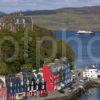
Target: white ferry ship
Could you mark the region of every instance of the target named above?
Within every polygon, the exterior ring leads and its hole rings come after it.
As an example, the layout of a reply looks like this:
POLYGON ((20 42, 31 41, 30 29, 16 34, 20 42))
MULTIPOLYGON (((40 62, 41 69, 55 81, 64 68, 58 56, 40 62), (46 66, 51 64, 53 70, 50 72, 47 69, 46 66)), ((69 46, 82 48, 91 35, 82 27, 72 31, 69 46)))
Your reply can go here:
POLYGON ((91 31, 79 30, 76 32, 76 35, 86 34, 87 35, 94 35, 94 32, 91 31))

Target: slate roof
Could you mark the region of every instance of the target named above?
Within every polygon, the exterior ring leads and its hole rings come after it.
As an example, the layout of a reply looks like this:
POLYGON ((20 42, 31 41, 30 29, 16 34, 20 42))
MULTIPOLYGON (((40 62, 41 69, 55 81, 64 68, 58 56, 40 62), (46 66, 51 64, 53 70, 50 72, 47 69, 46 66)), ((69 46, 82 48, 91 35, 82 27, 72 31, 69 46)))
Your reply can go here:
POLYGON ((49 63, 48 66, 52 73, 57 74, 63 72, 66 68, 70 66, 66 57, 62 57, 61 59, 55 59, 54 63, 49 63))

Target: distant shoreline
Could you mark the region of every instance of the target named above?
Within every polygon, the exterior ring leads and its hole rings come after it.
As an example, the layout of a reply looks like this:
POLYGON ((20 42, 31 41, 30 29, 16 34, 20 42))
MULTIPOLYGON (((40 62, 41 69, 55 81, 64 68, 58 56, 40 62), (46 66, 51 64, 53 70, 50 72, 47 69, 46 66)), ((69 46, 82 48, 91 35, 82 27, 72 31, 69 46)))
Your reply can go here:
MULTIPOLYGON (((80 7, 76 8, 78 7, 72 8, 62 8, 51 10, 44 10, 28 11, 22 11, 21 13, 25 16, 27 16, 31 17, 33 22, 38 26, 46 28, 52 30, 57 30, 62 29, 60 30, 66 29, 73 30, 77 30, 82 29, 80 30, 85 30, 100 31, 100 6, 90 6, 88 7, 80 7)), ((5 13, 1 12, 1 17, 5 16, 9 16, 20 13, 20 12, 17 12, 9 14, 6 15, 5 13)))

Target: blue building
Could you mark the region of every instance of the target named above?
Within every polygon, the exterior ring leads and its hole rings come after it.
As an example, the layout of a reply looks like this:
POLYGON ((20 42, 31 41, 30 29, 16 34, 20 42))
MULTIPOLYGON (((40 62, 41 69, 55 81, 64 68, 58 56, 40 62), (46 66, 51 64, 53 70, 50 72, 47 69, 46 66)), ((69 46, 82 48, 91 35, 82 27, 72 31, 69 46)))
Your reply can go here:
POLYGON ((65 73, 65 84, 67 84, 71 82, 71 73, 70 64, 68 62, 67 58, 65 57, 61 59, 63 60, 62 61, 64 65, 65 69, 64 68, 65 72, 64 75, 65 73))
POLYGON ((20 100, 18 99, 23 100, 21 99, 27 97, 38 96, 47 95, 46 87, 46 83, 47 82, 43 81, 43 77, 39 74, 37 74, 37 78, 33 73, 31 73, 27 75, 24 75, 23 80, 20 79, 20 77, 15 77, 17 76, 12 77, 10 76, 6 78, 6 84, 7 92, 7 96, 8 100, 18 100, 16 99, 20 100))

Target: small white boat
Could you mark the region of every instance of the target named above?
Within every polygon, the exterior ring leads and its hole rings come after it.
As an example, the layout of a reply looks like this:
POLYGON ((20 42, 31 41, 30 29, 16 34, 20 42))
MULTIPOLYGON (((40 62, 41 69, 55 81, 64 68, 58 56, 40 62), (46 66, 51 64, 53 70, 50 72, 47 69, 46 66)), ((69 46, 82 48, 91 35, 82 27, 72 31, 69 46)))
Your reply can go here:
POLYGON ((95 33, 91 31, 79 30, 76 32, 76 35, 80 35, 82 34, 85 35, 83 34, 90 35, 94 34, 95 33))

